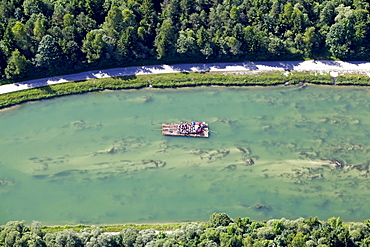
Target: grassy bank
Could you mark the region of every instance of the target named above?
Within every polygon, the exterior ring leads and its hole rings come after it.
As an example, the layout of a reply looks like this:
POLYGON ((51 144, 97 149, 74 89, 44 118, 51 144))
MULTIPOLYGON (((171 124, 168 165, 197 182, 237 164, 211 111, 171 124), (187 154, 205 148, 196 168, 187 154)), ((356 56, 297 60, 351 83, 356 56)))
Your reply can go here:
MULTIPOLYGON (((153 229, 159 231, 169 231, 173 230, 178 229, 181 227, 182 223, 172 223, 170 224, 136 224, 114 225, 102 225, 98 226, 102 229, 103 232, 119 232, 123 230, 121 229, 132 227, 138 228, 136 229, 140 230, 153 229)), ((72 230, 76 232, 79 232, 84 229, 93 229, 94 227, 95 226, 88 225, 78 224, 80 225, 76 225, 54 226, 43 226, 42 229, 43 232, 57 232, 65 230, 72 230)))
MULTIPOLYGON (((226 86, 265 86, 302 83, 323 84, 329 85, 333 83, 333 78, 328 74, 315 74, 304 72, 290 72, 288 75, 283 72, 266 72, 268 73, 248 74, 244 74, 230 73, 226 74, 218 73, 180 73, 155 75, 133 76, 114 78, 93 79, 74 82, 70 82, 31 89, 0 95, 0 108, 4 108, 26 102, 31 101, 87 92, 106 90, 135 89, 151 86, 157 88, 180 87, 205 86, 213 85, 226 86)), ((370 85, 370 78, 364 75, 342 75, 337 78, 337 85, 370 85)))
POLYGON ((129 225, 117 234, 105 234, 94 227, 86 227, 78 231, 72 228, 65 228, 61 231, 54 232, 48 231, 43 228, 41 232, 38 223, 30 227, 21 222, 9 222, 4 226, 0 226, 0 246, 52 246, 56 247, 73 246, 112 246, 121 247, 134 246, 138 247, 144 246, 235 246, 257 247, 278 246, 318 246, 322 247, 337 246, 369 246, 370 240, 370 230, 369 219, 362 222, 353 222, 343 223, 340 217, 333 217, 325 221, 321 221, 316 217, 300 218, 295 220, 283 219, 273 219, 266 221, 254 221, 247 217, 231 219, 226 213, 213 213, 208 222, 202 223, 195 222, 179 224, 173 234, 157 233, 151 230, 142 232, 136 225, 129 225))

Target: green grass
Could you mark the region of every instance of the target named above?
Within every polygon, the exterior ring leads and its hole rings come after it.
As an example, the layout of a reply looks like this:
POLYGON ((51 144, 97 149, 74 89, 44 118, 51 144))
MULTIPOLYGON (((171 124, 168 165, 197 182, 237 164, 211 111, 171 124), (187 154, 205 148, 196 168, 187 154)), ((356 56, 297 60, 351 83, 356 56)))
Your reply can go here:
POLYGON ((129 89, 146 87, 149 83, 143 78, 139 79, 131 77, 124 77, 122 78, 112 78, 94 79, 75 82, 70 82, 58 84, 31 89, 0 95, 0 108, 2 108, 30 101, 42 99, 46 99, 55 97, 88 92, 105 90, 106 89, 118 90, 119 89, 129 89))
POLYGON ((181 227, 181 223, 174 223, 170 224, 137 224, 115 225, 103 225, 95 226, 78 224, 80 225, 75 225, 69 226, 71 225, 59 226, 43 226, 42 231, 45 232, 57 232, 65 230, 72 230, 76 232, 78 232, 84 229, 94 229, 92 228, 97 227, 101 228, 103 232, 118 232, 122 231, 122 229, 126 228, 133 227, 137 228, 139 230, 152 229, 160 231, 168 231, 178 229, 181 227))
MULTIPOLYGON (((333 78, 328 74, 315 74, 304 72, 296 72, 292 71, 285 75, 284 72, 269 72, 253 74, 246 74, 242 75, 235 73, 224 74, 222 73, 181 73, 122 77, 95 79, 74 82, 70 82, 31 89, 0 95, 0 108, 3 108, 23 103, 25 102, 62 96, 103 90, 138 89, 151 85, 156 88, 163 88, 186 87, 215 85, 222 86, 263 86, 282 85, 286 83, 293 84, 301 83, 324 84, 329 85, 333 84, 333 78)), ((338 76, 337 85, 370 85, 370 78, 364 75, 355 74, 357 75, 344 75, 338 76)))

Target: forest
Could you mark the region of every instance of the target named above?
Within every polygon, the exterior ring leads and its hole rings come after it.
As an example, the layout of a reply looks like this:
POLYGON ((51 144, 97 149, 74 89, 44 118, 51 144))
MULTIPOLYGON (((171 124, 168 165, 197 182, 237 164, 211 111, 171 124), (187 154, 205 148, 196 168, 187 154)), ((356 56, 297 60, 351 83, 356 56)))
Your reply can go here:
POLYGON ((27 78, 70 73, 84 70, 142 64, 185 62, 275 60, 324 59, 359 60, 368 60, 370 48, 370 26, 369 3, 365 0, 155 0, 0 0, 0 70, 2 83, 27 78))
POLYGON ((299 247, 304 246, 311 247, 315 246, 319 247, 340 246, 352 247, 357 246, 370 246, 370 220, 366 220, 362 223, 358 222, 343 223, 341 219, 333 217, 325 221, 320 221, 317 217, 301 218, 294 220, 285 219, 262 221, 254 221, 248 218, 238 218, 232 219, 225 213, 213 213, 208 222, 200 223, 184 223, 178 228, 167 231, 157 231, 152 228, 139 230, 135 227, 125 227, 116 234, 108 234, 103 232, 101 227, 89 227, 76 231, 69 229, 58 231, 46 231, 40 222, 34 222, 28 227, 24 222, 12 221, 0 227, 0 246, 21 246, 80 247, 84 246, 95 247, 137 247, 144 246, 153 247, 194 246, 215 247, 219 246, 242 247, 275 247, 284 246, 299 247))

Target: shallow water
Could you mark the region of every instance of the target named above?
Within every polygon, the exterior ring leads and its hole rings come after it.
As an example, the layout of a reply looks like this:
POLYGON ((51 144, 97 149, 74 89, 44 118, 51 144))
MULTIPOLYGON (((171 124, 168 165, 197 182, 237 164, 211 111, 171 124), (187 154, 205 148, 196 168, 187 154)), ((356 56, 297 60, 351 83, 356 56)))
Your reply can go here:
POLYGON ((12 109, 0 112, 0 151, 0 224, 12 220, 40 221, 44 224, 72 224, 81 223, 92 224, 194 221, 206 221, 213 212, 225 212, 232 217, 242 216, 258 220, 283 217, 290 218, 318 216, 322 219, 338 215, 345 220, 361 220, 370 218, 369 175, 369 149, 370 101, 369 88, 309 86, 305 88, 291 86, 283 87, 220 88, 216 87, 165 90, 151 89, 93 93, 25 104, 12 109), (206 121, 214 132, 210 138, 187 138, 162 136, 157 124, 163 122, 178 122, 184 120, 206 121), (335 167, 334 160, 339 161, 344 167, 335 167))

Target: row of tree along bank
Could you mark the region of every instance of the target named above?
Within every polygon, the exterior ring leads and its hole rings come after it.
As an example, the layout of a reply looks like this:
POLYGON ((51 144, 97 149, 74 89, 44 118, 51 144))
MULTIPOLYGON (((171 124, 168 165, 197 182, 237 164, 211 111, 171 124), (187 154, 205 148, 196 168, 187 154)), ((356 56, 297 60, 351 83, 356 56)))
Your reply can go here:
POLYGON ((353 223, 343 223, 340 218, 331 218, 326 221, 320 221, 316 218, 301 218, 294 220, 285 219, 262 221, 253 221, 248 218, 239 218, 232 219, 224 213, 213 213, 207 223, 188 223, 180 224, 169 231, 153 230, 159 226, 153 226, 154 229, 147 225, 147 229, 140 229, 132 226, 121 226, 120 231, 115 234, 103 233, 104 227, 86 227, 76 231, 64 227, 64 230, 54 232, 52 227, 44 227, 38 222, 33 222, 29 227, 23 222, 9 222, 5 225, 0 227, 0 246, 48 246, 55 247, 62 246, 77 247, 88 246, 115 247, 121 246, 128 247, 151 246, 203 246, 207 247, 228 246, 232 247, 251 246, 265 247, 272 246, 312 247, 317 246, 323 247, 334 246, 370 246, 370 220, 353 223))
POLYGON ((70 73, 86 69, 124 66, 130 64, 136 64, 169 62, 257 60, 284 60, 310 58, 336 58, 350 60, 368 60, 370 48, 370 23, 369 4, 367 0, 205 0, 93 0, 66 1, 62 0, 0 0, 0 74, 3 79, 12 80, 49 75, 70 73))
MULTIPOLYGON (((251 75, 247 74, 242 75, 238 74, 202 73, 183 73, 154 75, 132 76, 112 78, 93 79, 75 82, 70 82, 31 89, 10 93, 0 95, 0 109, 29 101, 52 98, 66 95, 105 90, 136 89, 150 86, 157 88, 189 87, 194 86, 209 86, 213 85, 222 86, 259 86, 282 85, 295 85, 304 86, 308 83, 316 84, 331 85, 334 83, 333 78, 328 74, 315 74, 304 72, 295 72, 293 71, 289 73, 283 72, 268 72, 251 75)), ((336 81, 336 85, 355 85, 370 86, 370 77, 363 75, 349 75, 339 75, 336 81)))

